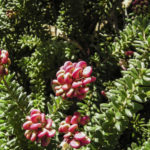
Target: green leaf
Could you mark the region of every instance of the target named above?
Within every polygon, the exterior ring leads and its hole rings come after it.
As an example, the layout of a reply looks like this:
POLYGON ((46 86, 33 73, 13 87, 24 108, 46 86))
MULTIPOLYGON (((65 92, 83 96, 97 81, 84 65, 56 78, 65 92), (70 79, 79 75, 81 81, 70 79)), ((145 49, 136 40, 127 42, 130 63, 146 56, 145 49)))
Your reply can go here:
POLYGON ((150 82, 150 77, 144 76, 143 75, 143 80, 147 82, 150 82))
POLYGON ((143 101, 138 95, 134 95, 134 99, 138 102, 142 103, 143 101))
POLYGON ((132 114, 130 110, 129 109, 125 109, 125 113, 128 117, 132 117, 132 114))
POLYGON ((116 112, 115 115, 115 117, 117 120, 121 119, 122 115, 120 112, 116 112))
POLYGON ((149 46, 150 44, 150 36, 149 35, 147 39, 149 46))
POLYGON ((118 120, 115 124, 116 129, 119 131, 121 131, 121 124, 118 120))
POLYGON ((132 89, 132 80, 130 76, 125 76, 124 78, 127 84, 129 89, 132 89))
POLYGON ((147 91, 146 94, 149 98, 150 96, 150 91, 147 91))

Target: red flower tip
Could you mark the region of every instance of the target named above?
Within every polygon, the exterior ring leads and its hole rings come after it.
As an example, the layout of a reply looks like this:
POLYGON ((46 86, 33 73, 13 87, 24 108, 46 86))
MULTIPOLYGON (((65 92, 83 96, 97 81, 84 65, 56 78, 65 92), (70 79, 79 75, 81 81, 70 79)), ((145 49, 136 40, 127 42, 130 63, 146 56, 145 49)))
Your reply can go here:
POLYGON ((53 129, 49 131, 47 131, 47 137, 49 137, 50 138, 55 136, 56 132, 57 131, 53 129))
POLYGON ((92 71, 92 67, 91 66, 87 66, 86 69, 85 67, 82 73, 83 76, 85 77, 89 77, 91 75, 92 71))
POLYGON ((78 124, 74 124, 70 126, 68 130, 69 132, 74 133, 78 128, 78 124))
POLYGON ((31 116, 34 114, 40 114, 41 113, 40 110, 36 109, 32 109, 30 115, 31 116))
POLYGON ((28 121, 23 124, 23 128, 26 130, 29 130, 31 125, 32 125, 32 121, 28 121))
POLYGON ((53 123, 52 119, 47 119, 47 123, 45 127, 46 129, 50 129, 52 125, 52 121, 53 123))
POLYGON ((81 147, 81 143, 78 141, 74 139, 72 140, 71 140, 69 144, 70 144, 71 147, 77 149, 81 147))
POLYGON ((72 116, 68 116, 65 118, 65 122, 69 124, 71 123, 71 120, 72 116))
POLYGON ((75 132, 74 139, 77 140, 82 141, 83 140, 87 137, 86 136, 83 132, 77 132, 76 134, 75 132))

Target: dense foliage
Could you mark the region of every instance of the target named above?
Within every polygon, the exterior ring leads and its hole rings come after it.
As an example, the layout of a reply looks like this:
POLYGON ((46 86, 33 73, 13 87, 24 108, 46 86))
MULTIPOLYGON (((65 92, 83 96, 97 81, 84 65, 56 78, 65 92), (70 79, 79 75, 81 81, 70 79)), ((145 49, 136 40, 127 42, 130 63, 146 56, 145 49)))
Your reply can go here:
MULTIPOLYGON (((106 0, 47 0, 43 1, 35 0, 0 0, 0 50, 0 89, 0 150, 44 150, 48 149, 57 150, 61 149, 64 150, 75 148, 83 150, 150 150, 150 83, 150 2, 147 0, 106 0), (58 95, 56 97, 52 81, 56 78, 56 74, 60 68, 66 61, 76 62, 85 61, 92 69, 92 76, 96 77, 96 81, 86 85, 87 90, 82 100, 75 97, 71 97, 64 99, 58 95), (75 124, 79 124, 78 133, 73 133, 74 139, 70 142, 71 147, 65 144, 61 144, 64 138, 63 135, 58 132, 60 124, 68 116, 73 115, 75 112, 80 112, 81 117, 74 117, 77 119, 75 124), (30 124, 37 124, 32 129, 40 132, 37 138, 52 136, 51 140, 41 146, 39 142, 34 142, 34 134, 31 141, 24 136, 24 129, 30 130, 29 126, 23 129, 23 125, 28 119, 30 124), (26 116, 29 116, 33 108, 47 115, 47 121, 49 117, 53 120, 53 124, 47 127, 48 122, 42 121, 41 114, 35 113, 39 120, 34 122, 33 117, 27 119, 26 116), (83 127, 80 118, 87 116, 88 120, 83 127), (51 127, 56 134, 49 135, 48 132, 51 131, 51 127), (9 54, 9 59, 6 51, 3 50, 8 50, 9 54)), ((76 125, 70 122, 64 126, 63 133, 72 125, 75 131, 76 125)))

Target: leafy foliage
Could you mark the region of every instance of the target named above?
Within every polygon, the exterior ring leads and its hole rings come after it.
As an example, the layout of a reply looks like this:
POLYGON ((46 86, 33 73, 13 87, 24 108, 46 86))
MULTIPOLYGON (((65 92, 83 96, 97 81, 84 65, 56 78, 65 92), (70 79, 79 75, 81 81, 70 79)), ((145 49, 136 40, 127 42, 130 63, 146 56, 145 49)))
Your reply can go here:
POLYGON ((149 7, 146 14, 135 13, 132 9, 132 4, 126 9, 122 8, 122 1, 118 0, 86 0, 82 1, 56 0, 47 0, 43 1, 33 0, 10 0, 4 1, 0 0, 0 45, 1 49, 8 49, 12 63, 9 69, 9 75, 2 78, 0 75, 0 148, 6 150, 20 150, 24 149, 29 150, 35 150, 48 149, 57 150, 62 148, 59 145, 63 138, 57 131, 55 138, 51 142, 48 147, 44 148, 37 144, 29 142, 25 139, 22 127, 25 117, 33 107, 41 110, 54 120, 54 128, 57 130, 61 121, 68 115, 72 114, 77 111, 84 115, 89 115, 91 120, 84 128, 89 138, 90 136, 92 143, 79 149, 84 150, 94 150, 133 149, 138 150, 145 149, 150 149, 150 136, 149 132, 150 120, 149 102, 150 96, 150 24, 149 7), (97 77, 96 82, 90 85, 90 90, 84 100, 80 101, 74 99, 64 100, 60 97, 56 97, 51 86, 52 79, 54 79, 59 68, 67 60, 75 61, 84 60, 93 67, 93 75, 97 77), (133 56, 127 56, 125 51, 133 51, 133 56), (102 90, 106 92, 106 96, 100 94, 102 90))

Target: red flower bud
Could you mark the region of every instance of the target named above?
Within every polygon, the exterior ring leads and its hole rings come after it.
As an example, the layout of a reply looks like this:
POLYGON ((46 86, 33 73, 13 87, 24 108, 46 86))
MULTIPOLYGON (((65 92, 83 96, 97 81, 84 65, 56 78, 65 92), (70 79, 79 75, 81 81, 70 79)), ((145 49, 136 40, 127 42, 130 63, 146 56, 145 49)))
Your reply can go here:
POLYGON ((46 136, 47 134, 47 138, 48 136, 50 138, 55 136, 56 132, 57 131, 53 129, 49 131, 48 129, 46 136))
POLYGON ((67 97, 71 97, 74 91, 74 89, 72 87, 66 94, 67 97))
POLYGON ((132 56, 134 52, 132 51, 126 51, 125 54, 127 56, 132 56))
POLYGON ((68 84, 64 84, 62 87, 63 90, 68 90, 70 87, 70 85, 68 84))
POLYGON ((23 128, 26 130, 29 130, 31 125, 32 125, 32 121, 28 121, 23 124, 23 128))
POLYGON ((80 124, 82 125, 86 125, 89 121, 90 120, 89 116, 83 116, 82 118, 81 116, 80 124))
POLYGON ((30 139, 32 132, 31 130, 26 130, 24 135, 26 135, 24 136, 28 139, 30 139))
POLYGON ((2 64, 7 64, 8 58, 5 54, 2 54, 1 57, 2 57, 1 60, 2 64))
POLYGON ((67 72, 72 73, 75 68, 73 65, 69 65, 71 66, 67 66, 65 70, 66 74, 67 72))
POLYGON ((66 67, 72 65, 72 62, 71 61, 67 61, 64 63, 64 67, 66 70, 66 67))
POLYGON ((30 126, 30 130, 37 130, 37 129, 42 127, 41 123, 35 123, 30 126))
POLYGON ((67 133, 70 126, 69 124, 65 124, 60 126, 61 128, 60 127, 60 132, 65 133, 67 133))
POLYGON ((41 113, 40 110, 36 109, 32 109, 30 115, 31 116, 34 114, 40 114, 41 113))
POLYGON ((56 73, 56 77, 61 74, 64 74, 66 72, 62 69, 61 69, 56 73))
POLYGON ((59 90, 56 90, 56 96, 60 96, 64 91, 61 87, 59 90))
POLYGON ((74 68, 76 67, 77 63, 74 63, 72 64, 74 68))
POLYGON ((31 119, 31 120, 33 123, 37 123, 41 121, 41 114, 37 114, 39 113, 35 114, 32 114, 31 119))
POLYGON ((65 121, 61 121, 60 125, 63 125, 67 123, 65 121))
POLYGON ((73 115, 72 119, 71 120, 71 124, 78 124, 81 118, 79 115, 73 115))
POLYGON ((79 79, 81 74, 82 74, 82 68, 81 67, 77 67, 77 69, 76 67, 72 74, 72 77, 75 79, 79 79))
POLYGON ((65 74, 64 73, 60 73, 57 77, 57 79, 60 84, 64 84, 65 83, 64 80, 64 76, 65 74))
POLYGON ((101 96, 102 94, 105 98, 106 96, 106 95, 105 91, 102 90, 101 92, 101 96))
POLYGON ((62 127, 61 125, 58 129, 59 132, 62 133, 63 133, 62 127))
POLYGON ((95 82, 96 81, 96 77, 92 76, 91 79, 92 82, 95 82))
POLYGON ((30 139, 32 142, 36 140, 37 134, 37 132, 33 132, 30 138, 30 139))
POLYGON ((83 80, 83 85, 84 85, 88 84, 92 82, 92 78, 90 77, 86 78, 83 80))
POLYGON ((81 140, 82 147, 83 146, 89 144, 91 142, 90 138, 86 137, 85 139, 81 140))
POLYGON ((60 85, 57 86, 56 85, 54 89, 57 90, 61 89, 62 86, 60 85))
POLYGON ((68 116, 65 118, 65 122, 69 124, 71 123, 71 120, 72 116, 68 116))
POLYGON ((87 93, 89 91, 89 87, 84 87, 86 88, 80 88, 79 91, 81 94, 87 93))
POLYGON ((47 134, 47 130, 43 128, 43 130, 38 132, 38 138, 42 138, 47 134))
POLYGON ((82 141, 83 140, 87 137, 86 136, 83 132, 77 132, 76 134, 75 132, 74 139, 77 140, 82 141))
POLYGON ((76 67, 80 67, 83 68, 87 67, 87 63, 84 61, 79 61, 76 65, 76 67))
POLYGON ((65 83, 69 84, 72 83, 72 75, 68 72, 64 75, 64 79, 65 83))
POLYGON ((46 118, 44 113, 41 113, 41 123, 46 123, 46 118))
POLYGON ((81 143, 78 141, 74 139, 72 140, 71 140, 69 144, 70 144, 70 146, 77 149, 81 147, 81 143))
POLYGON ((8 51, 4 50, 2 50, 1 53, 6 55, 8 58, 9 54, 8 51))
POLYGON ((82 73, 83 76, 85 77, 89 77, 91 75, 92 71, 92 67, 91 66, 87 66, 86 69, 85 67, 82 73))
POLYGON ((52 119, 47 119, 47 123, 45 127, 46 129, 50 129, 52 125, 52 119))
POLYGON ((73 135, 71 132, 66 133, 63 137, 65 138, 68 138, 73 135))
POLYGON ((74 124, 70 126, 68 130, 69 132, 74 133, 78 128, 78 124, 74 124))
POLYGON ((77 88, 82 85, 82 82, 80 81, 76 81, 78 82, 73 82, 72 84, 72 88, 77 88))
POLYGON ((58 80, 54 79, 52 82, 52 84, 59 85, 60 83, 59 84, 58 80))
POLYGON ((78 124, 78 116, 73 116, 71 120, 71 124, 78 124))

